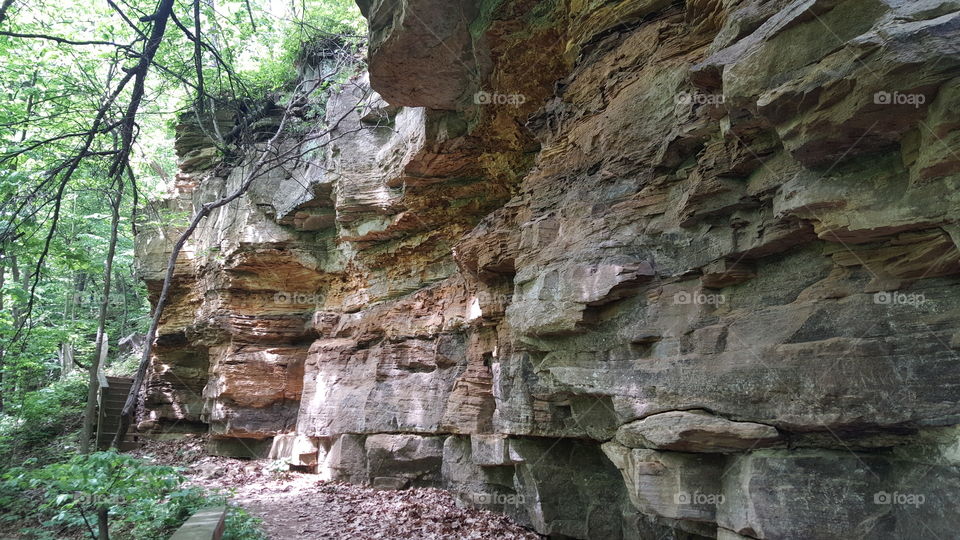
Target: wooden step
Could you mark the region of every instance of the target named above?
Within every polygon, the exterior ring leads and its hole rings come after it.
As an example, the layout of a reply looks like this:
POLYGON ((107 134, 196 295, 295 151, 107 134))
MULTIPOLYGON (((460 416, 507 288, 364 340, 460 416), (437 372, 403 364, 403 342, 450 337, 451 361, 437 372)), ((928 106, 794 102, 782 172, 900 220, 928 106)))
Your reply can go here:
MULTIPOLYGON (((139 448, 139 443, 121 442, 119 448, 119 452, 125 452, 139 448)), ((97 447, 99 451, 104 451, 110 448, 112 440, 106 440, 101 444, 97 447)))
MULTIPOLYGON (((120 443, 119 450, 120 452, 124 452, 138 449, 140 444, 136 443, 128 442, 125 441, 120 443)), ((103 451, 108 449, 112 440, 107 440, 98 446, 98 450, 103 451)))
MULTIPOLYGON (((121 451, 138 448, 140 444, 139 440, 133 434, 128 432, 128 433, 121 442, 120 447, 121 451)), ((109 432, 105 433, 102 433, 98 441, 98 448, 105 449, 109 447, 115 435, 115 432, 109 432)))
POLYGON ((108 411, 115 411, 119 412, 123 407, 125 402, 113 401, 108 401, 106 402, 101 402, 101 409, 108 411))
MULTIPOLYGON (((137 440, 137 434, 132 431, 128 431, 125 436, 124 440, 134 442, 137 440)), ((109 440, 112 440, 116 433, 115 431, 109 431, 101 433, 101 438, 105 438, 109 440)))
MULTIPOLYGON (((101 433, 97 441, 98 449, 105 449, 109 446, 120 424, 121 413, 133 383, 133 378, 127 377, 106 376, 107 387, 103 388, 101 397, 98 428, 101 433)), ((121 452, 139 447, 138 437, 131 427, 120 445, 121 452)))

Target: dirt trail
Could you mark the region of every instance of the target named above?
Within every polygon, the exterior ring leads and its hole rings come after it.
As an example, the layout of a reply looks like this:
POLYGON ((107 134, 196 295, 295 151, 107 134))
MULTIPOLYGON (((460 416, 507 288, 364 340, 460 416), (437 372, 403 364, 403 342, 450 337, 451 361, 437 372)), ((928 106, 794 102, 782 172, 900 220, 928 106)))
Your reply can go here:
POLYGON ((136 453, 153 456, 159 463, 188 467, 189 483, 233 493, 232 501, 263 520, 263 527, 270 540, 334 538, 353 539, 537 539, 541 537, 501 515, 486 511, 458 507, 452 494, 436 489, 413 489, 401 491, 382 491, 341 483, 321 481, 318 475, 291 472, 279 473, 271 472, 267 461, 253 462, 227 458, 205 456, 202 438, 171 442, 152 442, 136 453))
POLYGON ((297 475, 287 479, 251 484, 239 490, 234 500, 240 505, 264 520, 264 527, 271 540, 319 538, 384 539, 400 538, 419 539, 535 539, 539 536, 523 529, 502 516, 488 512, 459 508, 449 493, 433 489, 419 489, 400 491, 379 491, 346 484, 319 482, 316 475, 297 475))

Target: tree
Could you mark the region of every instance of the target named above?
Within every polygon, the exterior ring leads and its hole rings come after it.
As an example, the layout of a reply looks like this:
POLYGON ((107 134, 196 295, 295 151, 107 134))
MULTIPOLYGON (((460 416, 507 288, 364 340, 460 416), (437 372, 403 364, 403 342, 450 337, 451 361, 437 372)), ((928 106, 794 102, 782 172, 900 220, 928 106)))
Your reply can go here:
POLYGON ((107 317, 108 313, 114 262, 118 237, 122 197, 124 182, 120 178, 117 184, 116 194, 111 203, 112 213, 110 239, 103 274, 102 297, 97 325, 96 341, 93 355, 90 360, 89 371, 87 400, 85 409, 82 435, 80 440, 81 452, 85 454, 90 452, 90 441, 96 416, 97 394, 99 387, 99 374, 103 349, 107 346, 105 342, 107 317))

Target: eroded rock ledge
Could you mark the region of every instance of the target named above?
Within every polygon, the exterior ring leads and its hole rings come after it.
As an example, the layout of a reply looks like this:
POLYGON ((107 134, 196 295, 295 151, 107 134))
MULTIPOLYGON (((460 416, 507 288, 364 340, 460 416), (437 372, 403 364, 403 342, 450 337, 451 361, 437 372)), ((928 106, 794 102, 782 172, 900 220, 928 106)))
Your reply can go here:
MULTIPOLYGON (((217 437, 216 452, 272 453, 331 477, 386 488, 445 486, 465 501, 508 513, 544 534, 581 538, 949 538, 960 526, 960 398, 960 2, 942 0, 649 0, 590 2, 367 0, 359 2, 371 23, 370 80, 355 80, 329 103, 327 115, 341 115, 360 102, 350 120, 365 129, 336 132, 333 144, 297 160, 206 221, 179 268, 174 301, 166 314, 150 379, 148 407, 160 426, 189 423, 217 437)), ((204 159, 203 139, 184 126, 179 195, 167 203, 184 210, 239 181, 240 168, 222 174, 204 159)), ((152 290, 157 287, 171 231, 151 230, 140 236, 139 259, 152 290)))

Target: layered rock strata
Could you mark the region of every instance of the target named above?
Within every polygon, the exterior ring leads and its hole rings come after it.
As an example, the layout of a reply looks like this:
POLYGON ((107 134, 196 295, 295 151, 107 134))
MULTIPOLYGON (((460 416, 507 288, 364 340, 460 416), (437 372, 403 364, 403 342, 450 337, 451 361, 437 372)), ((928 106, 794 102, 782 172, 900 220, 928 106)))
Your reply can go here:
MULTIPOLYGON (((427 485, 450 488, 466 503, 503 511, 548 536, 584 538, 949 538, 960 526, 960 249, 960 2, 874 0, 500 1, 366 0, 359 3, 371 23, 370 78, 354 80, 327 104, 327 119, 348 119, 321 143, 304 136, 294 159, 206 221, 182 259, 151 372, 147 407, 160 425, 184 421, 207 426, 221 452, 271 453, 331 478, 388 488, 427 485)), ((184 126, 179 196, 167 204, 187 210, 238 184, 245 167, 212 168, 201 136, 184 126)), ((141 234, 138 258, 154 293, 173 232, 169 227, 141 234)))

